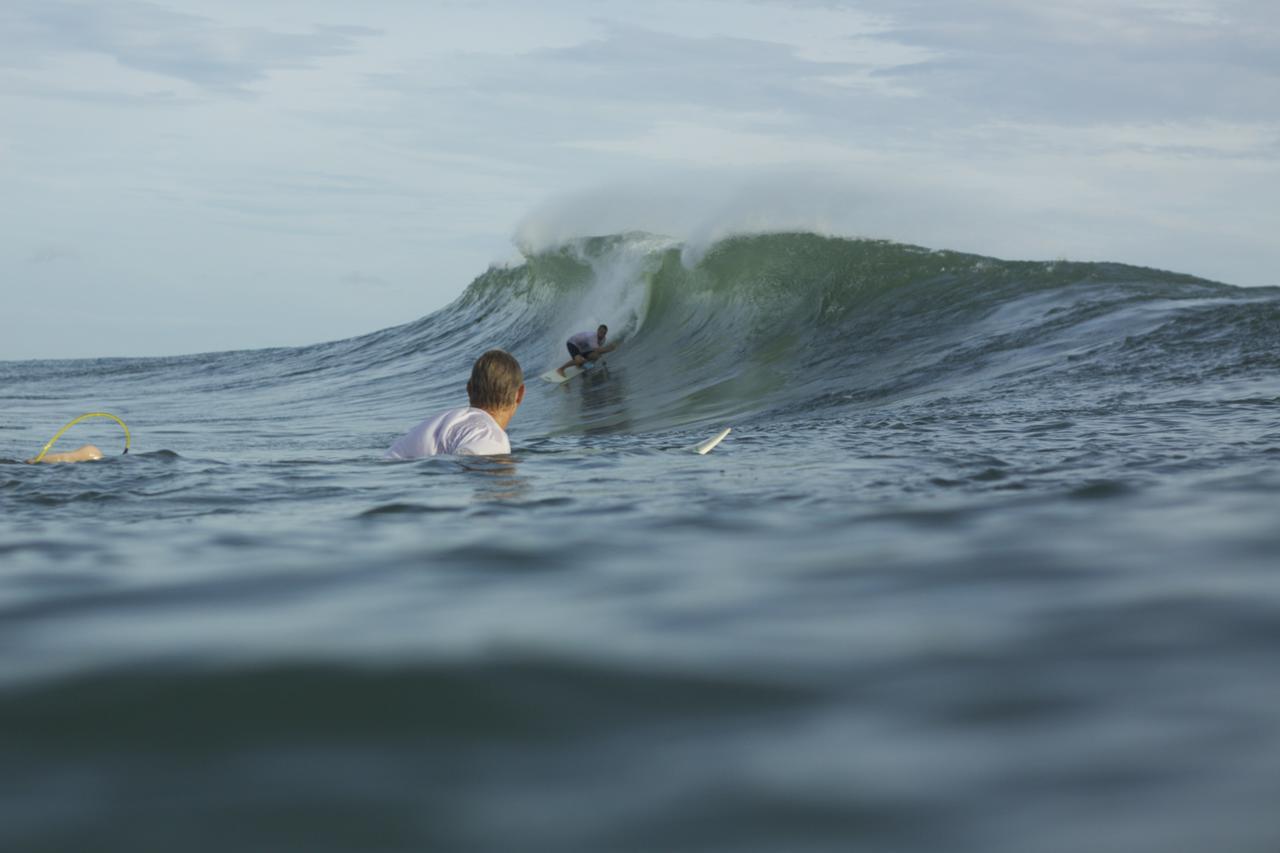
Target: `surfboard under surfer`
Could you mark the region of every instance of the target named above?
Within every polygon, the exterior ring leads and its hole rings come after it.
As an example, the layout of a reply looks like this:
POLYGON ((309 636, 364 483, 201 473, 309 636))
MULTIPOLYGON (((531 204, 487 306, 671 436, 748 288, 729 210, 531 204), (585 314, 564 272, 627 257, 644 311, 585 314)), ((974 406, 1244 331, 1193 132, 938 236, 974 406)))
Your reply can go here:
POLYGON ((505 430, 523 399, 525 391, 522 369, 515 358, 503 350, 495 349, 485 352, 474 364, 470 378, 466 386, 469 402, 468 406, 451 409, 422 421, 394 442, 384 455, 387 460, 406 460, 438 455, 490 455, 510 453, 510 443, 505 430))
POLYGON ((566 343, 571 359, 555 371, 563 377, 567 368, 571 366, 581 367, 586 361, 594 361, 603 355, 617 348, 617 343, 605 345, 608 329, 607 325, 601 324, 594 333, 589 331, 580 332, 570 337, 566 343))

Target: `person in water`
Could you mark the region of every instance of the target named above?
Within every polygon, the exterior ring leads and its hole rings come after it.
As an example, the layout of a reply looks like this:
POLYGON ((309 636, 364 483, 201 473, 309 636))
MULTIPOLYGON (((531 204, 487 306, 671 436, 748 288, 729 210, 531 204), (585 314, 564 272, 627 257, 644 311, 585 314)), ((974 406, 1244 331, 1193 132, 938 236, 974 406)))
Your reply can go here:
POLYGON ((489 455, 510 453, 510 444, 505 430, 524 397, 525 389, 521 367, 515 358, 503 350, 495 349, 486 352, 477 359, 466 387, 470 406, 454 408, 422 421, 394 442, 384 455, 384 459, 405 460, 437 455, 489 455))
POLYGON ((561 377, 569 366, 581 367, 586 361, 595 361, 603 355, 616 349, 617 343, 606 346, 605 342, 608 331, 608 327, 602 323, 594 333, 587 331, 578 333, 570 337, 566 343, 571 359, 556 370, 561 377))
MULTIPOLYGON (((99 448, 91 444, 86 444, 75 450, 71 451, 48 453, 38 460, 39 463, 63 463, 101 460, 103 455, 99 448)), ((37 463, 37 459, 33 457, 24 461, 29 464, 37 463)))

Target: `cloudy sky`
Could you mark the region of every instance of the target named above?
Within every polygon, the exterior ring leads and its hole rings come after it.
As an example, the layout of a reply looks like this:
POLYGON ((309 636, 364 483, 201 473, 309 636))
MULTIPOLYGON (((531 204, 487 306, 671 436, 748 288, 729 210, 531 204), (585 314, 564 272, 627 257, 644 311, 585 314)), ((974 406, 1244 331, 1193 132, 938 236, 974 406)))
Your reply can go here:
POLYGON ((416 319, 449 302, 488 265, 574 234, 643 228, 703 241, 738 229, 809 228, 1010 257, 1121 261, 1173 269, 1242 285, 1280 284, 1280 5, 1272 0, 832 0, 828 2, 623 2, 384 0, 360 4, 327 0, 3 0, 0 17, 0 359, 163 354, 306 343, 345 337, 416 319))

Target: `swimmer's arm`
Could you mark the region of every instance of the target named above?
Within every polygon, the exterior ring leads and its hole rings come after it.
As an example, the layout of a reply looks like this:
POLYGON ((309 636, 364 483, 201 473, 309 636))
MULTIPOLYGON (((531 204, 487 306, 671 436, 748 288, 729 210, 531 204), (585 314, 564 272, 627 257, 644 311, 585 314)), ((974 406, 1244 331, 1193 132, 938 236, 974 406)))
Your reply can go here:
MULTIPOLYGON (((91 444, 87 444, 75 450, 63 452, 49 453, 39 460, 40 463, 59 463, 70 462, 93 461, 102 459, 103 455, 97 447, 91 444)), ((35 463, 37 459, 33 458, 25 460, 28 464, 35 463)))

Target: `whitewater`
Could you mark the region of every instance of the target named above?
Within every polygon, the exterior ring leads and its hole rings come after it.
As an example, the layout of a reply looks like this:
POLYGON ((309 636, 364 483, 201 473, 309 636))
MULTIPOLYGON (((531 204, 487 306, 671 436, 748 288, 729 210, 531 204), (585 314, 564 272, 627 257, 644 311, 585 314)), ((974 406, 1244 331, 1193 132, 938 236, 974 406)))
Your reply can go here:
POLYGON ((886 242, 796 232, 728 237, 698 248, 648 233, 571 239, 485 271, 447 308, 391 329, 313 346, 152 358, 0 362, 0 849, 699 851, 1272 851, 1280 844, 1280 690, 1272 674, 1280 654, 1280 288, 1240 288, 1177 273, 1112 263, 1010 261, 886 242), (392 440, 423 417, 463 402, 471 362, 491 346, 510 350, 524 366, 529 392, 511 424, 512 457, 381 461, 392 440), (558 387, 536 377, 565 360, 564 338, 604 322, 621 345, 601 367, 558 387), (59 450, 92 440, 107 456, 99 463, 23 466, 64 422, 89 410, 119 414, 133 431, 127 456, 117 424, 87 420, 61 439, 59 450), (729 425, 734 432, 706 457, 688 448, 729 425))

